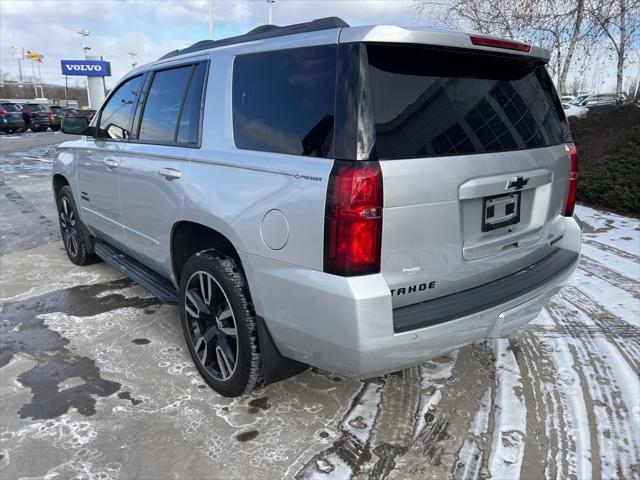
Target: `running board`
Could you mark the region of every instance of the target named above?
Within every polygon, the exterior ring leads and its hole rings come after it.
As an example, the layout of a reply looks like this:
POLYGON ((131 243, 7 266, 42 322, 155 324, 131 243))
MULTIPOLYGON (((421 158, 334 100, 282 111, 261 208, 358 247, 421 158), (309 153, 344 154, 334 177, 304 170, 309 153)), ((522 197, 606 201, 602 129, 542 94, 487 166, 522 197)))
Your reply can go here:
POLYGON ((170 281, 156 272, 124 253, 114 247, 103 242, 97 241, 95 245, 95 253, 106 262, 117 269, 157 297, 162 301, 166 303, 175 304, 179 303, 178 292, 170 281))

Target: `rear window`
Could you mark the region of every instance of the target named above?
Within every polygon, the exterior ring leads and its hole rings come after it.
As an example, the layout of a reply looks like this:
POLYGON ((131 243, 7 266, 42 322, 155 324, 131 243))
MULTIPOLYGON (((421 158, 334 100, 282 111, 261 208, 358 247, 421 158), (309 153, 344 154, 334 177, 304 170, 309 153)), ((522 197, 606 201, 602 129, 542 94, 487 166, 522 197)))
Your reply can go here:
POLYGON ((322 157, 329 157, 332 148, 334 120, 336 69, 336 45, 328 45, 242 55, 235 58, 233 73, 233 118, 234 140, 237 148, 288 154, 322 157))
POLYGON ((29 112, 45 111, 45 109, 43 106, 35 104, 24 104, 23 106, 23 110, 29 112))
POLYGON ((0 107, 2 109, 9 112, 19 112, 18 108, 14 105, 16 104, 12 104, 8 103, 10 104, 1 104, 0 107))
POLYGON ((569 132, 560 102, 544 65, 512 56, 482 54, 425 47, 371 44, 367 46, 375 122, 377 156, 381 159, 393 159, 496 152, 544 147, 569 141, 569 132))

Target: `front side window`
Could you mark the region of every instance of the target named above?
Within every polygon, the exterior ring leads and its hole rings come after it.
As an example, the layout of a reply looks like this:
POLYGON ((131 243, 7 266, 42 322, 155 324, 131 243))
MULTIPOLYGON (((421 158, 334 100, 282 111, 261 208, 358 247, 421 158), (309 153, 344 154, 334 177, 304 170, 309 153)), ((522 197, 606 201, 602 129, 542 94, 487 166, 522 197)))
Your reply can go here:
POLYGON ((102 111, 99 122, 98 135, 99 138, 119 139, 129 139, 135 110, 141 91, 143 84, 141 75, 128 80, 119 86, 115 93, 109 99, 102 111))
POLYGON ((242 55, 235 58, 233 73, 233 124, 235 144, 238 148, 288 154, 321 157, 328 157, 332 152, 334 120, 336 71, 336 44, 242 55))

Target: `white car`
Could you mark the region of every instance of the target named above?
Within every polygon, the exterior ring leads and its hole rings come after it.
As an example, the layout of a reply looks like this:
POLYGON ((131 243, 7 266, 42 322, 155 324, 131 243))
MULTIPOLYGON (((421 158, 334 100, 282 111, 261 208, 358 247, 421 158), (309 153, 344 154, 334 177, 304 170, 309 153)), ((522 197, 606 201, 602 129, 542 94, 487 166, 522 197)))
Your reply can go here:
POLYGON ((563 107, 567 118, 582 118, 586 116, 588 112, 588 108, 572 105, 567 103, 563 103, 563 107))

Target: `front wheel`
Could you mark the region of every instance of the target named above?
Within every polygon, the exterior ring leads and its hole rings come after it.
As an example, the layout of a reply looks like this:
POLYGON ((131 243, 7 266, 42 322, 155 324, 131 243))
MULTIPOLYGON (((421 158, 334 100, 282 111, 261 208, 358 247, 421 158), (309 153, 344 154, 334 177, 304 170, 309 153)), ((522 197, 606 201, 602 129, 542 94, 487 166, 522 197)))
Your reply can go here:
POLYGON ((93 252, 93 246, 85 227, 79 217, 70 186, 65 186, 60 189, 57 199, 60 227, 64 245, 68 256, 72 263, 81 266, 87 265, 95 262, 96 258, 93 252))
POLYGON ((235 259, 215 251, 202 251, 192 256, 187 262, 181 274, 180 291, 180 313, 187 346, 193 360, 199 372, 208 385, 223 396, 234 397, 249 393, 258 386, 261 372, 261 357, 259 352, 254 311, 244 276, 235 259))

